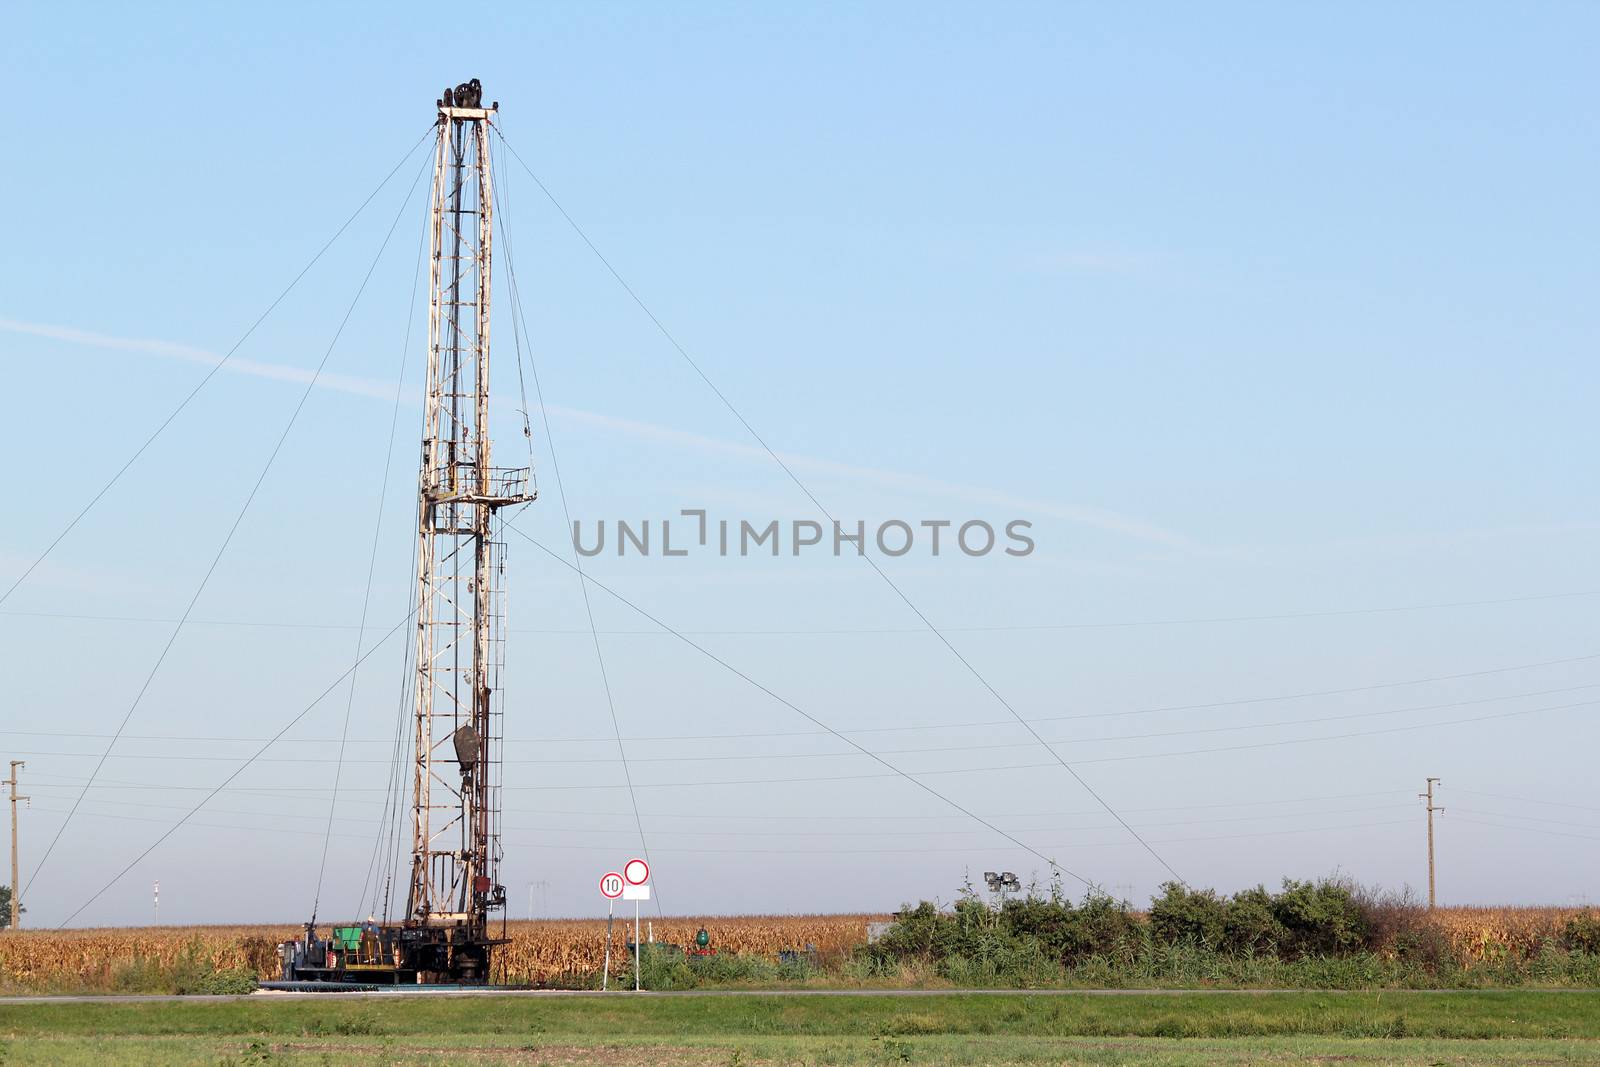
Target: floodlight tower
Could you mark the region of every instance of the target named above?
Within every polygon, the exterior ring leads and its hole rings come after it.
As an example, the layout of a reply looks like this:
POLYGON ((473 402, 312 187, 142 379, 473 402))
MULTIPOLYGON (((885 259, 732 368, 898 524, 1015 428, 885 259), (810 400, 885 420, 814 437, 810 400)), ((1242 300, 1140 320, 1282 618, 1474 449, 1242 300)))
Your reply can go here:
POLYGON ((496 539, 498 509, 532 500, 528 469, 492 466, 489 419, 492 200, 488 126, 498 104, 484 105, 477 79, 445 91, 437 103, 437 136, 431 200, 430 289, 427 377, 420 476, 415 663, 412 871, 404 924, 419 932, 417 969, 454 980, 483 981, 488 973, 490 950, 489 911, 506 906, 500 877, 500 678, 503 636, 503 542, 496 539))
POLYGON ((1018 877, 1012 872, 984 872, 984 879, 989 889, 1002 903, 1009 894, 1020 891, 1021 887, 1018 877))

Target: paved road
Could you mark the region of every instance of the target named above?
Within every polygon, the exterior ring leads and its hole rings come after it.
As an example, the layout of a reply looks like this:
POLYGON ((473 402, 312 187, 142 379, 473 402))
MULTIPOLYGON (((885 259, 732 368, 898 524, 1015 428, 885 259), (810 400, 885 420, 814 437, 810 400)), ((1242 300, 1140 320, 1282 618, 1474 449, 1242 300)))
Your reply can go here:
MULTIPOLYGON (((1501 990, 1480 989, 1464 990, 1192 989, 1052 989, 1030 990, 986 989, 913 989, 825 990, 821 989, 645 991, 644 997, 656 998, 746 997, 750 996, 911 998, 935 996, 1066 996, 1091 997, 1162 996, 1261 996, 1290 993, 1315 993, 1326 997, 1377 992, 1421 993, 1448 996, 1496 992, 1559 994, 1597 993, 1592 989, 1556 988, 1535 989, 1517 988, 1501 990)), ((633 994, 631 990, 606 992, 592 991, 415 988, 400 987, 378 991, 318 992, 260 991, 254 994, 217 996, 170 995, 72 995, 0 997, 0 1006, 76 1003, 101 1003, 108 1004, 176 1002, 223 1003, 249 1000, 266 1003, 289 1000, 340 998, 381 999, 403 997, 488 997, 577 998, 610 997, 633 994)))

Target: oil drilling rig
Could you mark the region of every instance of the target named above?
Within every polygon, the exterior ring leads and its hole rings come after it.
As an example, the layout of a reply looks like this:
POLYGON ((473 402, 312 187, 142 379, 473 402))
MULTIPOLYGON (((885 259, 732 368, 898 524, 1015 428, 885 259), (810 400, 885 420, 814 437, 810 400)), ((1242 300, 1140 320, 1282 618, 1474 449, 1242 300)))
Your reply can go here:
POLYGON ((529 469, 493 466, 489 428, 492 214, 489 126, 499 103, 484 105, 480 83, 475 79, 444 91, 439 100, 430 214, 430 289, 426 387, 418 507, 415 635, 414 756, 411 768, 411 873, 404 919, 333 927, 331 938, 318 938, 314 917, 302 939, 281 945, 284 980, 292 982, 487 983, 494 949, 504 942, 505 890, 500 880, 501 671, 503 663, 503 541, 497 539, 499 510, 534 500, 529 469), (500 938, 491 928, 491 912, 501 911, 500 938))

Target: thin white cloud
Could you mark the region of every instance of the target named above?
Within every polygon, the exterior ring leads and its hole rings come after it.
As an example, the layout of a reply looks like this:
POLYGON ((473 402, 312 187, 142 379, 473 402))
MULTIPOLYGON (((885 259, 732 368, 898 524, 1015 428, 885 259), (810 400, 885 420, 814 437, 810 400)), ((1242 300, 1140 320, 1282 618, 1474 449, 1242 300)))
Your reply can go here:
MULTIPOLYGON (((168 341, 117 337, 68 327, 0 319, 0 330, 105 349, 151 355, 208 366, 217 366, 224 357, 209 351, 168 341)), ((307 384, 315 378, 319 386, 356 395, 393 400, 394 384, 360 377, 326 373, 317 378, 312 370, 283 364, 260 362, 236 357, 227 360, 225 369, 234 373, 280 381, 307 384)))
MULTIPOLYGON (((780 453, 783 462, 793 469, 899 490, 977 502, 1022 512, 1048 516, 1154 544, 1183 549, 1194 548, 1190 538, 1145 520, 1096 507, 1063 505, 986 488, 871 467, 842 463, 798 454, 780 453)), ((548 411, 557 418, 683 448, 768 462, 769 458, 763 449, 645 422, 549 404, 548 411)), ((213 366, 222 360, 216 353, 166 341, 117 337, 68 327, 0 319, 0 330, 105 349, 137 353, 213 366)), ((304 384, 313 381, 313 373, 305 368, 234 358, 227 360, 226 371, 280 381, 304 384)), ((364 397, 393 400, 394 384, 371 379, 324 373, 317 380, 317 386, 364 397)))
MULTIPOLYGON (((796 454, 778 453, 783 462, 796 471, 807 471, 900 490, 991 504, 995 506, 1049 516, 1170 547, 1189 548, 1194 543, 1187 537, 1146 521, 1104 509, 1080 506, 1066 506, 989 489, 877 468, 842 463, 796 454)), ((587 423, 618 432, 698 450, 768 461, 766 452, 757 446, 741 444, 629 419, 551 406, 549 410, 570 420, 587 423)))

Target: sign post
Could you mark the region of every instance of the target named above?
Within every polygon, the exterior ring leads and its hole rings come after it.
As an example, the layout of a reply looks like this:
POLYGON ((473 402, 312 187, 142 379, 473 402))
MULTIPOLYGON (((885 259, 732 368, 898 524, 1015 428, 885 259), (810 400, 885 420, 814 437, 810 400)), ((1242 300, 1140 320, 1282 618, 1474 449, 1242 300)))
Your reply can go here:
POLYGON ((602 991, 608 990, 609 971, 613 933, 614 900, 608 902, 607 930, 602 983, 602 991))
POLYGON ((649 879, 650 872, 648 863, 644 859, 635 858, 629 860, 623 867, 623 899, 632 899, 635 904, 635 925, 634 936, 635 966, 635 992, 641 989, 640 901, 649 899, 650 894, 649 879))
POLYGON ((619 873, 611 872, 602 876, 599 885, 601 894, 608 900, 608 914, 602 983, 602 991, 606 991, 608 987, 613 931, 614 902, 622 894, 624 887, 624 879, 619 873))

